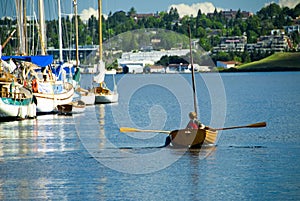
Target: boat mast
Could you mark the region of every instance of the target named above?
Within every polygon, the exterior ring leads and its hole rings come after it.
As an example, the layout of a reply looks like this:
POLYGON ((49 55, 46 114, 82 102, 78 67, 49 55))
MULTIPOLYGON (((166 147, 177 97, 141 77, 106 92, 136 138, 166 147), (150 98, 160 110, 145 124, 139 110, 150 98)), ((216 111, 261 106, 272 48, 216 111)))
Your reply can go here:
POLYGON ((103 52, 102 47, 102 0, 98 0, 98 21, 99 37, 99 59, 101 62, 103 58, 102 57, 102 53, 103 55, 102 50, 103 52))
POLYGON ((46 46, 45 42, 47 41, 45 41, 46 35, 45 23, 44 8, 44 0, 39 0, 39 14, 40 26, 40 30, 41 34, 40 32, 41 42, 41 55, 46 55, 46 46))
POLYGON ((77 0, 73 0, 74 11, 75 15, 75 36, 76 40, 75 38, 76 55, 76 68, 78 68, 79 64, 79 58, 78 43, 78 25, 77 10, 77 0))
POLYGON ((24 55, 26 54, 26 50, 25 46, 26 42, 25 40, 24 23, 24 14, 23 16, 24 10, 24 4, 23 0, 17 0, 15 1, 16 7, 17 21, 19 45, 19 53, 20 55, 24 55))
POLYGON ((23 7, 24 5, 23 12, 23 24, 22 22, 24 29, 23 27, 24 35, 24 40, 25 44, 24 45, 25 51, 25 55, 28 55, 28 45, 27 41, 28 43, 27 38, 27 13, 26 0, 23 0, 23 7))
POLYGON ((197 110, 198 112, 197 107, 197 103, 196 88, 195 82, 194 69, 193 60, 192 51, 191 36, 191 32, 190 25, 188 25, 189 39, 190 55, 190 59, 192 74, 192 78, 193 94, 194 106, 194 110, 196 114, 198 113, 197 110))
POLYGON ((61 13, 61 0, 58 0, 58 16, 59 32, 59 62, 63 62, 63 52, 62 48, 63 50, 62 39, 62 28, 61 13))

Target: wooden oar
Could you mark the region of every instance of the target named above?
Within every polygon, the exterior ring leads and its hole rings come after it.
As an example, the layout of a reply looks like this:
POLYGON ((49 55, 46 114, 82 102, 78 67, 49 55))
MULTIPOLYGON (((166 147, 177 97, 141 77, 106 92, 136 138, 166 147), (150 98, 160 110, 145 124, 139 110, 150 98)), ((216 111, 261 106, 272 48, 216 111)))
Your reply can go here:
POLYGON ((244 128, 255 128, 262 127, 266 127, 267 123, 266 125, 266 122, 260 122, 252 124, 241 126, 226 127, 224 128, 213 128, 213 130, 227 130, 231 129, 244 128))
POLYGON ((168 134, 172 131, 158 130, 143 130, 134 128, 126 127, 121 127, 120 130, 120 132, 150 132, 163 133, 168 134))
MULTIPOLYGON (((209 128, 212 130, 225 130, 241 128, 251 128, 266 127, 266 122, 260 122, 256 123, 242 126, 237 126, 221 128, 209 128)), ((159 130, 143 130, 135 128, 125 127, 121 127, 120 130, 120 132, 151 132, 162 133, 169 134, 173 131, 159 130)))

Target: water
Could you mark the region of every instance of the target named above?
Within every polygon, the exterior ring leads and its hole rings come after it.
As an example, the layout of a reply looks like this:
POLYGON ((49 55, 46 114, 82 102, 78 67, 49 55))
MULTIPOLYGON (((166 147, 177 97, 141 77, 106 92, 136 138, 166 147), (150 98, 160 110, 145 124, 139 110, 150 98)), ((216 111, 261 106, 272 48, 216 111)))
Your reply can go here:
MULTIPOLYGON (((194 110, 189 87, 182 82, 190 83, 190 75, 155 75, 117 75, 120 103, 112 105, 99 105, 88 107, 84 114, 70 116, 44 115, 30 121, 0 122, 0 200, 169 200, 300 200, 300 165, 299 161, 300 147, 300 133, 299 129, 300 117, 300 94, 299 88, 300 72, 286 72, 284 73, 230 73, 221 75, 223 85, 219 85, 219 78, 211 74, 196 75, 200 116, 203 123, 216 127, 245 125, 266 120, 267 128, 235 129, 221 132, 216 146, 198 150, 157 148, 164 144, 165 134, 149 133, 119 133, 118 127, 124 126, 147 129, 171 130, 185 126, 188 120, 187 111, 194 110), (216 110, 216 114, 212 114, 211 110, 216 110)), ((89 77, 83 77, 82 84, 87 85, 89 77)), ((112 86, 111 80, 107 76, 107 85, 112 86)))

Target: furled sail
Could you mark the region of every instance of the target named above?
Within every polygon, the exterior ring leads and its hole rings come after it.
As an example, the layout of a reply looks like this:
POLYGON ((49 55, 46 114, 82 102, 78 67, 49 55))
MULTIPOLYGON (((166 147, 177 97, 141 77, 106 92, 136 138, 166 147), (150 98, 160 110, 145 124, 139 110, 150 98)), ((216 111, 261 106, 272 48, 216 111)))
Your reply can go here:
POLYGON ((95 76, 94 77, 94 82, 99 83, 100 83, 104 82, 105 76, 105 64, 101 59, 97 65, 97 71, 95 72, 99 73, 95 76))

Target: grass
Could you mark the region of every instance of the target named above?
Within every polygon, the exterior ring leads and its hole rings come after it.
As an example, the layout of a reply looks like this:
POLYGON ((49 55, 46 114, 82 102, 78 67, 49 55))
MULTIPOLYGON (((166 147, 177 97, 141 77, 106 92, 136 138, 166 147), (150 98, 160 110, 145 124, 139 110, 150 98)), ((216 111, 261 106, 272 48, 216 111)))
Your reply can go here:
POLYGON ((275 53, 272 55, 261 60, 242 65, 238 67, 238 70, 245 71, 279 71, 300 70, 300 52, 292 52, 294 53, 286 52, 282 52, 278 53, 275 53))

